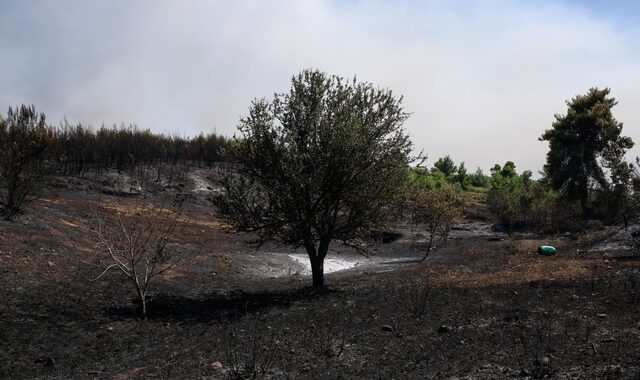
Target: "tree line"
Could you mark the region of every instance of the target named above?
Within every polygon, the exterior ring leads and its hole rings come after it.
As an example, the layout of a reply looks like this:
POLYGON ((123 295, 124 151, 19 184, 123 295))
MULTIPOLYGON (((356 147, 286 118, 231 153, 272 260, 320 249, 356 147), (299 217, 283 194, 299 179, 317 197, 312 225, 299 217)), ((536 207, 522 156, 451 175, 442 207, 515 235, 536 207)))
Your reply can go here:
POLYGON ((234 170, 227 172, 222 193, 213 199, 222 215, 235 230, 256 233, 259 242, 273 240, 306 250, 311 263, 314 287, 324 285, 323 262, 334 240, 356 247, 373 232, 388 229, 409 208, 413 221, 426 225, 430 236, 427 256, 435 238, 440 237, 445 243, 452 224, 461 214, 461 191, 483 189, 489 210, 510 235, 515 228, 532 226, 542 231, 557 231, 583 228, 585 219, 596 218, 609 223, 626 222, 637 213, 638 169, 625 161, 625 152, 634 145, 631 139, 622 135, 622 124, 613 118, 611 110, 617 103, 607 89, 594 89, 569 101, 566 115, 556 115, 556 120, 539 140, 549 142, 549 152, 540 180, 533 180, 530 170, 518 174, 513 160, 493 167, 489 176, 479 170, 469 175, 463 162, 457 166, 449 156, 439 159, 430 170, 413 166, 412 144, 402 125, 409 116, 402 107, 402 100, 387 89, 380 89, 370 84, 328 75, 316 70, 306 70, 292 78, 290 92, 275 95, 273 100, 259 99, 251 104, 248 115, 240 121, 238 138, 233 140, 214 135, 201 135, 190 139, 156 134, 132 127, 90 129, 81 125, 49 127, 33 107, 10 108, 6 119, 0 120, 2 208, 8 215, 17 212, 31 181, 45 170, 66 174, 111 168, 124 169, 140 164, 168 163, 187 160, 211 165, 216 162, 234 162, 234 170))
POLYGON ((50 174, 65 175, 83 175, 90 171, 97 175, 109 169, 128 170, 141 165, 173 165, 186 162, 197 165, 212 166, 222 162, 229 162, 234 159, 235 143, 231 138, 215 134, 201 134, 194 137, 169 136, 152 132, 148 129, 140 129, 133 125, 93 128, 80 124, 72 125, 65 121, 58 126, 48 125, 44 113, 38 113, 34 106, 23 105, 15 108, 9 108, 6 118, 0 117, 0 209, 7 217, 18 213, 37 181, 50 174))
POLYGON ((230 160, 233 149, 233 144, 230 138, 214 134, 203 134, 193 137, 170 136, 154 133, 147 129, 140 129, 135 126, 103 127, 96 129, 90 128, 81 124, 71 125, 66 122, 57 127, 48 127, 48 131, 51 135, 51 142, 46 152, 50 161, 57 163, 57 167, 64 174, 80 174, 88 169, 101 170, 112 168, 123 170, 139 164, 172 163, 188 161, 209 165, 230 160))
POLYGON ((411 183, 415 186, 436 189, 453 186, 460 191, 485 192, 488 209, 496 220, 509 235, 516 229, 532 229, 542 232, 576 231, 582 229, 588 220, 596 220, 606 224, 626 224, 640 213, 640 162, 637 158, 635 164, 627 161, 624 154, 635 144, 630 137, 622 135, 623 125, 614 118, 612 111, 617 102, 610 94, 610 89, 591 88, 586 94, 579 95, 568 101, 566 114, 556 115, 552 126, 541 135, 540 141, 549 143, 549 150, 539 179, 534 181, 532 172, 528 170, 518 173, 514 161, 508 161, 503 165, 495 164, 486 176, 479 167, 472 175, 467 172, 464 162, 457 165, 450 156, 439 158, 431 168, 420 167, 412 168, 410 172, 411 183))

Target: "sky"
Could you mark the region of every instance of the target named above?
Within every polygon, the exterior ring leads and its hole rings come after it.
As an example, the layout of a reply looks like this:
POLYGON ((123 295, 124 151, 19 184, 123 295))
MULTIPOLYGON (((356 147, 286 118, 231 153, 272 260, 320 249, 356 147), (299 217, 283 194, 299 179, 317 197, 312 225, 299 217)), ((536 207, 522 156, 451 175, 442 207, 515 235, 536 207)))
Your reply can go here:
MULTIPOLYGON (((564 0, 401 1, 241 0, 236 1, 158 0, 40 0, 0 0, 0 116, 11 106, 33 103, 52 125, 64 120, 93 126, 131 124, 154 131, 188 136, 212 132, 232 136, 253 100, 289 90, 291 77, 307 68, 371 83, 403 97, 404 109, 411 114, 405 125, 417 150, 429 155, 428 165, 448 153, 456 162, 463 161, 470 170, 480 167, 486 172, 494 163, 515 162, 518 170, 541 170, 549 146, 537 139, 558 115, 566 112, 565 101, 594 87, 608 87, 619 103, 612 112, 624 125, 623 133, 640 143, 640 1, 564 0)), ((628 153, 631 160, 640 154, 640 146, 628 153)))

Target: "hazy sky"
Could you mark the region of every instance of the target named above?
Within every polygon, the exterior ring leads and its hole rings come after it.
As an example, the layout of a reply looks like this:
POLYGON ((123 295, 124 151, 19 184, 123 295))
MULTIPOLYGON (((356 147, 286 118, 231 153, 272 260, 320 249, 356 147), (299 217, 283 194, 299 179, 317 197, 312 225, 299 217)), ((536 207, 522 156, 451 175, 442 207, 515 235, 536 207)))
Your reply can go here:
MULTIPOLYGON (((514 160, 519 169, 540 170, 548 145, 536 140, 552 123, 554 114, 567 111, 564 101, 593 87, 610 87, 619 104, 613 114, 626 125, 624 133, 640 143, 640 2, 634 1, 322 1, 306 0, 204 1, 97 1, 50 1, 0 0, 0 110, 3 115, 11 104, 34 104, 56 125, 65 115, 69 121, 94 125, 131 123, 160 132, 193 135, 202 131, 233 135, 239 118, 246 114, 251 99, 289 90, 290 77, 306 67, 370 82, 404 96, 405 109, 412 114, 406 124, 416 147, 428 153, 431 161, 447 153, 473 170, 479 165, 486 171, 493 163, 514 160)), ((640 149, 634 149, 629 156, 640 155, 640 149)))

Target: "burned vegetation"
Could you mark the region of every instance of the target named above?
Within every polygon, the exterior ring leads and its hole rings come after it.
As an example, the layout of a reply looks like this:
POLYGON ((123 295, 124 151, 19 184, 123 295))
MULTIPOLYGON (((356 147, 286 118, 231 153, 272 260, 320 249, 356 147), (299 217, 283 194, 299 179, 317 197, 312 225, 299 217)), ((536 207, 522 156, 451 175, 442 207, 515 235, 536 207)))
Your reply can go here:
POLYGON ((235 139, 206 134, 191 138, 168 137, 132 127, 90 129, 82 125, 49 126, 33 106, 13 108, 0 121, 0 204, 3 216, 0 229, 0 378, 188 378, 225 379, 372 378, 493 378, 632 379, 640 376, 640 268, 637 188, 640 182, 637 167, 624 161, 624 153, 632 144, 610 112, 615 103, 608 90, 594 89, 568 102, 567 116, 560 115, 541 139, 551 143, 542 177, 535 179, 530 171, 519 172, 512 161, 472 173, 447 155, 429 166, 425 156, 412 157, 412 144, 402 125, 408 116, 399 97, 372 85, 308 69, 293 78, 290 92, 252 103, 235 139), (554 247, 554 254, 537 254, 542 245, 554 247), (584 144, 581 149, 567 149, 568 142, 584 144))

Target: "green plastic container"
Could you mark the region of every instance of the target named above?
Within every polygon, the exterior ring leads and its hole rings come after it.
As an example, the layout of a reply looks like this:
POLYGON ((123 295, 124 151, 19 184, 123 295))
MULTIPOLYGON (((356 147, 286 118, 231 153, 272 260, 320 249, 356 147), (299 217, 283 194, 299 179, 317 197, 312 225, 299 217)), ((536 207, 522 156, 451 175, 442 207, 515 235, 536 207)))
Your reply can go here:
POLYGON ((552 246, 544 245, 542 245, 538 247, 538 253, 542 255, 549 256, 555 255, 557 252, 556 248, 552 246))

